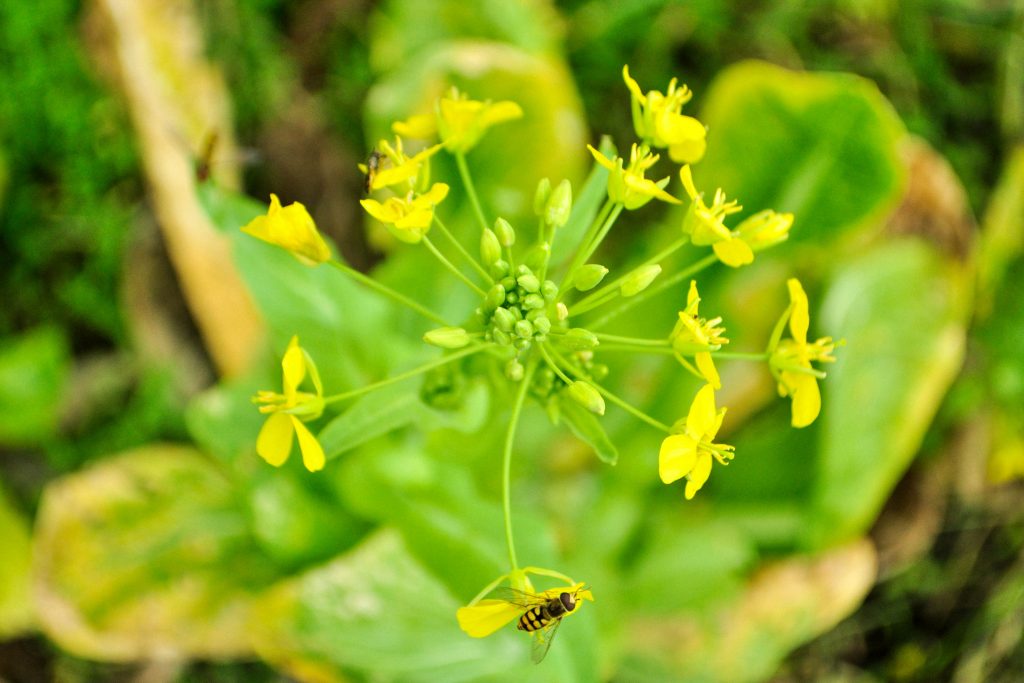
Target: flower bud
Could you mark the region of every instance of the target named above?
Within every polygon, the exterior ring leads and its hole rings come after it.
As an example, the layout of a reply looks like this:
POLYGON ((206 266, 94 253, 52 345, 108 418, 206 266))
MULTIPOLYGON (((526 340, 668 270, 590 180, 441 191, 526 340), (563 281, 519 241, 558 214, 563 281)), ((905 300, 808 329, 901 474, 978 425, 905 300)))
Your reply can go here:
POLYGON ((558 302, 556 305, 557 319, 560 321, 564 321, 568 318, 569 314, 567 306, 562 302, 558 302))
POLYGON ((530 348, 531 344, 529 339, 518 338, 513 340, 513 347, 520 351, 525 351, 530 348))
POLYGON ((541 314, 533 319, 533 324, 536 331, 539 334, 545 335, 551 330, 551 323, 549 319, 546 315, 541 314))
POLYGON ((547 305, 544 299, 541 295, 534 293, 526 295, 523 299, 522 306, 529 310, 538 310, 542 309, 547 305))
POLYGON ((500 217, 495 220, 494 231, 501 245, 508 248, 514 245, 516 237, 515 232, 511 225, 503 218, 500 217))
POLYGON ((488 310, 496 309, 504 303, 506 299, 506 288, 501 284, 496 284, 490 288, 485 298, 485 305, 488 310))
POLYGON ((524 258, 524 263, 532 270, 537 271, 542 269, 548 261, 550 256, 550 245, 546 242, 534 246, 529 250, 524 258))
POLYGON ((528 293, 534 293, 539 291, 540 287, 540 280, 532 273, 519 276, 517 279, 517 284, 528 293))
POLYGON ((551 193, 551 184, 549 178, 542 178, 539 182, 535 194, 533 208, 534 212, 538 217, 542 216, 545 210, 548 199, 551 193))
POLYGON ((513 382, 517 382, 522 380, 525 372, 524 367, 516 358, 512 358, 505 366, 504 372, 506 377, 513 382))
POLYGON ((505 346, 509 345, 512 340, 510 334, 499 329, 492 329, 492 337, 494 342, 500 345, 505 346))
POLYGON ((593 349, 599 345, 599 341, 595 334, 583 328, 574 328, 567 331, 560 339, 563 346, 568 349, 574 351, 580 351, 593 349))
POLYGON ((429 331, 423 335, 423 339, 426 343, 443 348, 450 349, 457 349, 462 348, 469 344, 471 340, 468 333, 463 328, 453 327, 441 327, 429 331))
POLYGON ((623 297, 630 297, 639 293, 648 287, 661 272, 661 265, 653 264, 639 268, 628 275, 620 288, 620 292, 623 297))
POLYGON ((517 337, 524 339, 528 339, 533 336, 534 328, 532 323, 527 320, 519 320, 514 325, 514 332, 517 337))
POLYGON ((499 259, 488 266, 493 277, 498 278, 502 278, 508 274, 510 266, 508 262, 503 259, 499 259))
POLYGON ((609 271, 606 267, 598 264, 586 264, 578 269, 574 278, 574 287, 581 292, 586 292, 598 285, 609 271))
POLYGON ((502 259, 502 249, 497 236, 492 230, 485 228, 481 234, 480 249, 481 257, 485 265, 489 266, 495 264, 502 259))
POLYGON ((511 331, 516 322, 516 318, 508 309, 502 308, 498 308, 494 313, 492 320, 493 324, 500 330, 507 332, 511 331))
POLYGON ((551 280, 545 280, 541 287, 541 293, 546 300, 551 301, 557 297, 558 291, 558 286, 551 280))
POLYGON ((569 395, 578 403, 597 415, 603 415, 605 412, 605 403, 603 398, 599 392, 591 385, 583 381, 574 381, 568 388, 569 395))
POLYGON ((559 184, 551 193, 546 203, 543 218, 545 222, 555 228, 563 226, 568 221, 572 207, 572 192, 571 183, 567 180, 562 180, 559 184))

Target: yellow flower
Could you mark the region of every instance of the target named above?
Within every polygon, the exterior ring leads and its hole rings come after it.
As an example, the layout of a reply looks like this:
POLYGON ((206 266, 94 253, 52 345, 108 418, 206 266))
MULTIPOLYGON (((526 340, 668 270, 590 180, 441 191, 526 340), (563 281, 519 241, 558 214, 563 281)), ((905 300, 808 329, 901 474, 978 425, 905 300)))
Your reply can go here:
POLYGON ((735 200, 727 202, 721 189, 717 190, 710 208, 704 203, 702 194, 698 193, 693 182, 691 169, 688 165, 681 168, 680 177, 691 200, 691 204, 684 218, 683 232, 690 235, 691 242, 696 245, 711 245, 720 261, 732 267, 737 267, 751 263, 754 257, 751 247, 738 235, 724 225, 724 218, 743 209, 735 200))
POLYGON ((750 246, 753 252, 757 252, 787 240, 794 217, 792 213, 778 213, 772 210, 764 210, 747 218, 737 226, 736 231, 740 239, 750 246))
MULTIPOLYGON (((396 142, 394 148, 385 140, 381 140, 378 145, 380 152, 390 161, 389 166, 374 173, 370 182, 370 191, 405 183, 407 183, 409 189, 415 189, 417 185, 417 180, 429 181, 429 173, 422 173, 424 166, 428 159, 441 149, 442 145, 438 144, 427 148, 410 157, 404 153, 402 139, 396 137, 396 142)), ((360 169, 366 174, 367 170, 364 165, 360 165, 360 169)))
POLYGON ((474 147, 487 129, 494 125, 523 117, 523 111, 517 103, 511 101, 487 102, 471 100, 454 88, 448 96, 440 99, 437 112, 437 128, 445 148, 452 153, 465 153, 474 147))
POLYGON ((299 346, 298 336, 293 336, 282 360, 283 380, 283 393, 260 390, 253 399, 254 403, 262 404, 259 409, 261 413, 270 413, 258 436, 256 445, 257 453, 273 466, 281 466, 288 458, 292 449, 293 435, 297 435, 305 467, 311 472, 323 469, 325 462, 325 455, 319 442, 302 422, 316 419, 321 415, 324 407, 322 384, 314 362, 307 352, 299 346), (315 395, 297 390, 308 373, 315 390, 315 395))
POLYGON ((418 114, 411 116, 404 121, 394 122, 392 125, 392 131, 401 136, 409 138, 424 140, 433 137, 437 132, 437 127, 436 116, 432 114, 418 114))
POLYGON ((714 443, 714 438, 720 428, 726 409, 716 409, 713 386, 708 383, 698 392, 691 406, 682 432, 666 437, 662 443, 659 455, 659 474, 664 483, 669 484, 683 477, 688 477, 685 492, 686 499, 692 499, 708 479, 712 466, 712 457, 724 466, 733 458, 733 446, 714 443))
POLYGON ((267 215, 257 217, 240 230, 266 242, 286 249, 304 264, 314 266, 330 259, 331 255, 328 246, 318 231, 312 218, 304 206, 297 202, 282 208, 278 197, 271 193, 271 201, 267 215))
POLYGON ((534 604, 558 598, 563 592, 575 596, 577 608, 563 616, 577 613, 583 600, 595 601, 591 591, 584 588, 585 583, 573 581, 561 573, 535 567, 527 567, 499 577, 489 585, 467 605, 458 609, 456 615, 460 628, 471 637, 478 638, 489 636, 510 622, 519 618, 534 604), (536 591, 527 575, 531 573, 561 579, 570 585, 540 591, 536 591), (498 589, 499 593, 504 593, 508 598, 484 598, 505 581, 509 581, 509 588, 498 589))
POLYGON ((435 183, 427 193, 419 195, 411 192, 405 197, 391 197, 382 202, 372 199, 364 199, 359 202, 371 216, 386 224, 395 236, 406 243, 418 243, 428 231, 432 222, 435 208, 448 194, 449 186, 443 183, 435 183))
POLYGON ((783 339, 773 351, 770 360, 770 366, 777 380, 779 395, 792 397, 792 426, 804 427, 812 423, 819 414, 821 401, 817 379, 825 374, 812 368, 811 361, 834 362, 835 358, 831 355, 836 346, 831 337, 820 338, 811 344, 806 341, 809 324, 809 307, 806 293, 797 279, 789 279, 787 283, 790 297, 789 324, 792 339, 783 339))
POLYGON ((691 279, 686 310, 679 312, 679 319, 670 336, 670 340, 674 351, 681 356, 694 355, 697 367, 708 383, 716 389, 722 388, 719 375, 714 365, 710 351, 718 350, 723 344, 729 343, 728 339, 722 336, 726 329, 717 326, 722 322, 722 318, 718 317, 708 320, 698 317, 699 296, 696 281, 691 279))
POLYGON ((695 118, 681 114, 681 108, 692 98, 692 93, 687 86, 677 87, 677 79, 672 79, 665 94, 655 90, 650 91, 645 95, 636 81, 629 76, 628 65, 623 67, 623 78, 631 94, 631 103, 634 126, 637 135, 645 142, 659 148, 668 148, 670 158, 677 163, 693 164, 701 159, 706 149, 706 128, 695 118))
POLYGON ((591 145, 588 148, 597 162, 610 171, 608 182, 608 196, 614 202, 622 204, 626 210, 633 210, 643 206, 654 198, 667 202, 677 204, 682 202, 663 190, 669 181, 669 176, 657 182, 644 177, 644 173, 660 159, 659 155, 651 155, 648 149, 634 144, 632 148, 629 166, 623 169, 623 158, 617 156, 613 159, 609 159, 591 145))

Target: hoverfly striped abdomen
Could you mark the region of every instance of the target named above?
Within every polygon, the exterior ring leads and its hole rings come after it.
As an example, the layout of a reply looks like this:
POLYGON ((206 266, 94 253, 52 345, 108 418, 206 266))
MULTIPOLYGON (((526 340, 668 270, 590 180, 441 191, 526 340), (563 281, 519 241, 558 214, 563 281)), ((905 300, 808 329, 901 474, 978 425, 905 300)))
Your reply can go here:
POLYGON ((532 607, 523 614, 518 621, 517 628, 524 631, 531 632, 537 631, 547 626, 575 609, 576 605, 575 594, 563 592, 556 598, 552 598, 541 604, 532 607))

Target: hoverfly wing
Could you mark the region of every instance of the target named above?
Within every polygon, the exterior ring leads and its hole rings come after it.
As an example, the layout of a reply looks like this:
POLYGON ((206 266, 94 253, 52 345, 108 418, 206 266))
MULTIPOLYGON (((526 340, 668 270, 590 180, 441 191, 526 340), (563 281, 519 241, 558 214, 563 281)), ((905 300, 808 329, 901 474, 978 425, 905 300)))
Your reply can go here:
POLYGON ((546 656, 557 633, 563 617, 559 617, 540 630, 533 632, 531 635, 533 639, 531 655, 531 659, 534 664, 539 664, 546 656))
POLYGON ((504 601, 526 610, 530 609, 539 605, 545 604, 549 601, 541 596, 522 591, 509 587, 501 587, 496 589, 486 597, 490 599, 496 599, 504 601))

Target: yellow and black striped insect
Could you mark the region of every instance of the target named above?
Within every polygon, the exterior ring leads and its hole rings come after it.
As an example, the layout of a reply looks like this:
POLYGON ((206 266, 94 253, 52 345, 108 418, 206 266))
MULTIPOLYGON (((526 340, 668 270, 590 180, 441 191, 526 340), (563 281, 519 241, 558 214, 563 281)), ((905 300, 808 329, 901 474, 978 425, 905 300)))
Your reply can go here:
POLYGON ((579 603, 579 595, 585 588, 570 592, 562 592, 555 596, 547 597, 541 594, 536 595, 507 588, 506 597, 502 598, 526 610, 517 621, 517 629, 530 633, 533 638, 532 660, 537 663, 543 660, 549 650, 563 618, 576 609, 579 603))

